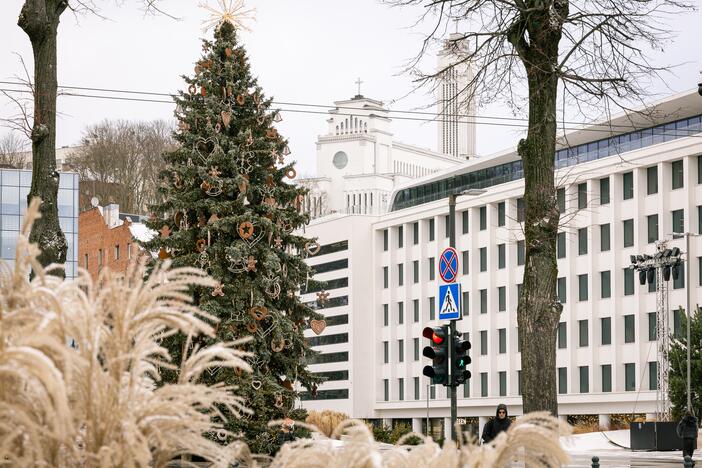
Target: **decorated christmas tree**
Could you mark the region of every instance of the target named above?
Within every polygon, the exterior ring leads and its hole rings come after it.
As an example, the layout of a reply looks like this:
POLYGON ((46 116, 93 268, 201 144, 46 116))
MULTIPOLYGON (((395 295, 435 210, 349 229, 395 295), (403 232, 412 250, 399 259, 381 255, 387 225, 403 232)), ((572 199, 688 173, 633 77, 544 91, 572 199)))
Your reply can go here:
MULTIPOLYGON (((212 383, 221 382, 238 387, 253 415, 228 421, 227 429, 238 435, 257 453, 273 453, 277 448, 276 427, 267 427, 268 421, 288 418, 304 421, 305 411, 300 409, 297 391, 303 387, 314 394, 318 380, 308 372, 304 359, 312 354, 302 333, 311 324, 317 333, 324 329, 322 317, 300 301, 297 291, 310 282, 311 271, 302 258, 317 252, 320 244, 297 233, 310 218, 300 210, 305 190, 291 183, 296 175, 286 140, 279 135, 274 124, 282 119, 251 74, 245 50, 237 41, 236 17, 223 14, 215 18, 214 42, 203 40, 203 54, 196 64, 193 77, 184 77, 188 88, 175 97, 178 128, 174 136, 180 147, 165 156, 168 167, 162 175, 163 204, 153 207, 148 226, 161 234, 144 246, 163 260, 171 258, 175 266, 196 266, 208 272, 219 284, 213 289, 198 287, 192 291, 200 308, 218 318, 217 337, 212 342, 251 337, 245 348, 253 354, 248 360, 254 371, 249 375, 222 368, 204 377, 212 383)), ((186 344, 185 337, 174 336, 167 339, 168 348, 177 359, 186 344)), ((209 341, 203 341, 192 346, 205 346, 209 341)))

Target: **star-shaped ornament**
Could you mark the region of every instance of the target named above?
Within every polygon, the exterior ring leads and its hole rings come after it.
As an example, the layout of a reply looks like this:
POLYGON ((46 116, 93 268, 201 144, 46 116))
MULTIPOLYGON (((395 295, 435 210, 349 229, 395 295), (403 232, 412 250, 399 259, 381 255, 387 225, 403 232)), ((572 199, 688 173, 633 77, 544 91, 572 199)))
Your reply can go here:
POLYGON ((171 230, 168 225, 164 225, 160 230, 161 238, 167 238, 170 236, 171 230))
POLYGON ((216 178, 223 173, 218 169, 218 166, 212 166, 209 171, 209 175, 214 178, 216 178))
POLYGON ((257 261, 253 256, 249 256, 246 263, 246 267, 247 271, 256 271, 256 267, 257 261))
POLYGON ((255 8, 245 8, 244 4, 244 0, 217 0, 217 6, 213 7, 204 2, 199 5, 211 14, 208 20, 203 21, 203 31, 206 31, 213 27, 217 27, 227 21, 236 28, 251 31, 252 30, 243 23, 249 20, 255 20, 255 8))
POLYGON ((323 290, 317 293, 317 302, 321 305, 322 305, 328 302, 330 293, 327 292, 323 290))
POLYGON ((211 294, 214 297, 220 296, 224 296, 223 289, 223 285, 220 283, 218 283, 214 288, 211 294))

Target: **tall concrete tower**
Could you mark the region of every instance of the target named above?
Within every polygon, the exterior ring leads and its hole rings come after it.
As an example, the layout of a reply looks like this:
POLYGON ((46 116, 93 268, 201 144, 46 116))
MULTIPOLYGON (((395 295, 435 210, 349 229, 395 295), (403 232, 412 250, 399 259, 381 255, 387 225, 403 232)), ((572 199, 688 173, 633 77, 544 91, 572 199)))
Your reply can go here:
POLYGON ((448 154, 460 159, 469 159, 475 157, 475 146, 476 132, 474 120, 475 110, 474 101, 469 98, 470 91, 467 87, 473 76, 470 64, 466 63, 461 63, 448 69, 448 67, 457 63, 462 59, 461 52, 468 46, 464 44, 450 44, 450 41, 462 36, 459 34, 451 34, 444 48, 438 55, 438 62, 437 71, 444 70, 437 87, 438 152, 448 154))

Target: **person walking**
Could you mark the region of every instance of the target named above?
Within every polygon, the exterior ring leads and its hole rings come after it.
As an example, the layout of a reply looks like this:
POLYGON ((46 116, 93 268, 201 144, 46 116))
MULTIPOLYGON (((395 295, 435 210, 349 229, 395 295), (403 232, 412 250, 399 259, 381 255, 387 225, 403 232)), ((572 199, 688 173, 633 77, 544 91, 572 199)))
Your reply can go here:
POLYGON ((679 423, 676 429, 677 434, 683 441, 683 449, 682 451, 683 457, 688 456, 692 457, 695 447, 698 435, 698 422, 696 417, 692 415, 688 410, 679 423))
POLYGON ((511 424, 511 421, 508 417, 506 404, 498 404, 496 412, 496 417, 487 422, 483 430, 482 439, 482 443, 490 443, 500 432, 507 431, 511 424))

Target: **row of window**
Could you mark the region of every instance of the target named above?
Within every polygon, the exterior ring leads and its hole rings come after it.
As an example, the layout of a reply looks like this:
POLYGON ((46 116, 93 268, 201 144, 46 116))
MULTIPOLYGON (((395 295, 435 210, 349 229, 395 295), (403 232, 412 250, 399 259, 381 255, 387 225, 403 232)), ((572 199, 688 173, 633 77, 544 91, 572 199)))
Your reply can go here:
MULTIPOLYGON (((562 168, 646 147, 652 145, 693 135, 702 131, 702 116, 694 116, 654 127, 628 133, 556 151, 555 162, 556 168, 562 168)), ((450 176, 442 180, 425 183, 398 191, 393 197, 391 211, 394 211, 445 198, 451 193, 456 193, 470 189, 482 189, 523 178, 522 160, 518 160, 463 174, 450 176)), ((702 183, 702 169, 698 165, 698 183, 702 183)))
MULTIPOLYGON (((573 391, 569 393, 591 393, 590 366, 578 366, 577 373, 579 386, 577 392, 573 391)), ((624 391, 636 391, 636 363, 624 363, 623 367, 624 373, 624 391)), ((600 366, 600 386, 599 391, 605 393, 612 392, 612 364, 604 364, 600 366)), ((558 384, 557 388, 559 394, 569 394, 567 368, 560 366, 557 370, 558 384)), ((657 379, 657 361, 651 361, 647 363, 648 377, 648 390, 657 390, 658 386, 657 379)), ((507 396, 507 371, 497 371, 497 395, 491 396, 507 396)), ((479 375, 480 383, 480 397, 489 397, 489 374, 482 371, 479 375)), ((397 378, 397 400, 405 400, 405 378, 397 378)), ((390 379, 383 379, 383 401, 390 401, 391 392, 390 379)), ((413 377, 413 400, 420 400, 420 377, 413 377)), ((519 369, 516 373, 517 383, 517 395, 522 395, 521 378, 521 372, 519 369)), ((464 398, 470 398, 470 380, 463 385, 462 393, 464 398)), ((429 399, 436 399, 436 386, 432 384, 429 388, 429 399)), ((451 389, 447 388, 446 398, 450 398, 451 389)))

